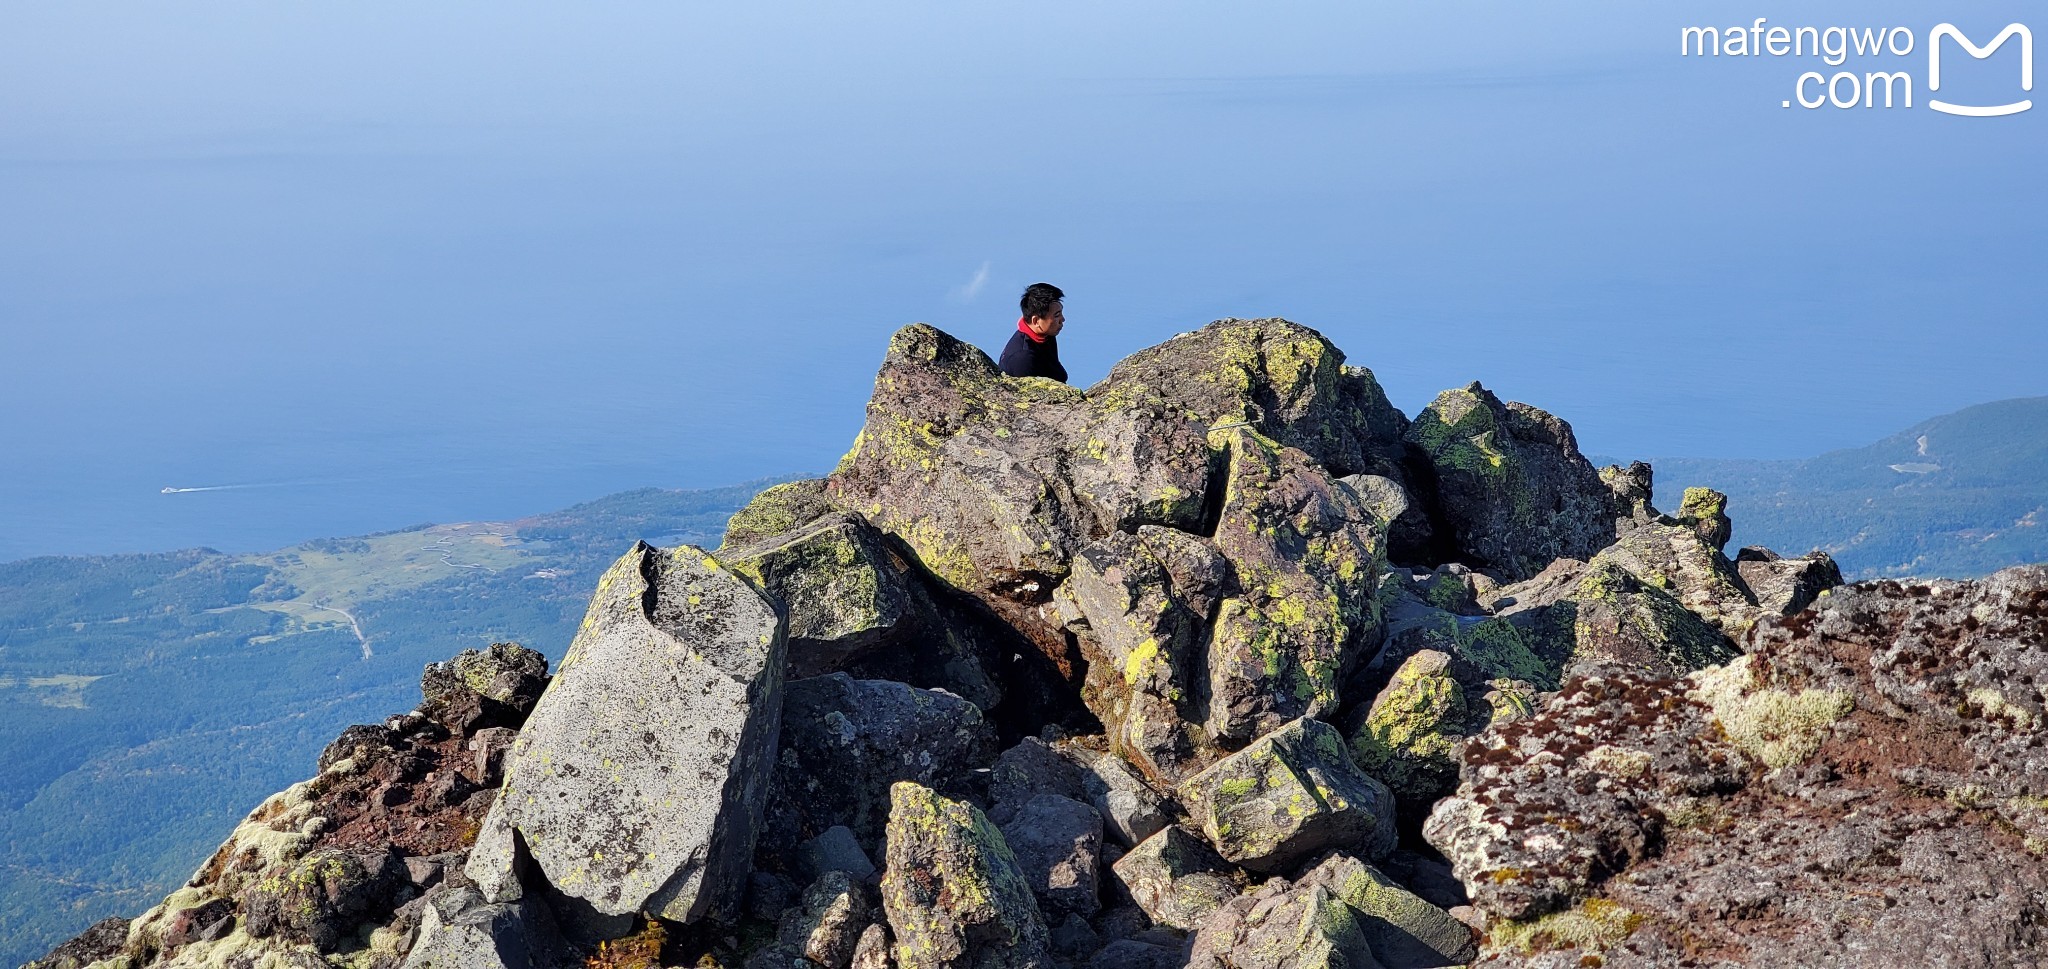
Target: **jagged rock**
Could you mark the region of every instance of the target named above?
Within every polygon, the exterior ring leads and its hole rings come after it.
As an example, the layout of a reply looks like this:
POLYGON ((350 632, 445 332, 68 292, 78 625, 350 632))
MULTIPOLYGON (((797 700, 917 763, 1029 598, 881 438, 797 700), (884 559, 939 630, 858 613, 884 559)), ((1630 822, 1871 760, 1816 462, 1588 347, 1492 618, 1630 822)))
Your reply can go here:
POLYGON ((1361 915, 1360 926, 1376 958, 1387 969, 1430 969, 1467 964, 1478 954, 1471 930, 1443 910, 1418 896, 1372 865, 1343 853, 1333 853, 1296 882, 1301 885, 1321 885, 1361 915))
POLYGON ((503 787, 468 862, 468 872, 492 902, 520 897, 513 875, 519 857, 530 857, 552 887, 608 916, 645 911, 679 922, 730 914, 739 904, 756 838, 781 721, 784 630, 772 605, 742 579, 700 550, 685 545, 665 552, 638 543, 602 577, 581 630, 512 750, 503 787))
POLYGON ((837 505, 857 511, 905 542, 931 575, 981 601, 1031 640, 1067 676, 1079 674, 1061 633, 1038 609, 1066 574, 1068 560, 1080 546, 1115 531, 1156 523, 1194 530, 1200 526, 1211 457, 1200 424, 1154 407, 1132 406, 1129 397, 1101 388, 1088 394, 1049 380, 1005 378, 982 351, 921 323, 897 331, 880 370, 864 427, 852 450, 828 479, 827 494, 837 505))
MULTIPOLYGON (((1530 580, 1500 589, 1490 602, 1553 676, 1595 672, 1601 668, 1630 670, 1664 676, 1681 675, 1727 661, 1738 653, 1736 643, 1764 615, 1735 566, 1690 527, 1673 519, 1661 518, 1634 525, 1583 564, 1571 559, 1558 560, 1530 580)), ((1534 677, 1521 677, 1547 687, 1553 684, 1534 677)))
POLYGON ((328 848, 311 852, 290 865, 278 868, 248 891, 241 900, 247 933, 256 938, 275 936, 287 941, 308 943, 321 953, 335 952, 362 925, 381 920, 411 895, 403 867, 389 850, 351 851, 328 848))
POLYGON ((804 957, 828 969, 848 969, 863 933, 874 924, 874 911, 865 887, 843 871, 827 871, 807 888, 798 904, 782 917, 778 932, 778 941, 793 948, 804 957))
POLYGON ((1104 947, 1087 965, 1088 969, 1183 969, 1187 958, 1180 948, 1160 945, 1135 940, 1126 939, 1115 941, 1104 947))
POLYGON ((1407 419, 1393 407, 1369 370, 1344 365, 1344 354, 1314 330, 1280 319, 1222 320, 1126 357, 1090 395, 1106 391, 1133 406, 1150 406, 1185 414, 1208 425, 1244 422, 1263 435, 1308 454, 1335 475, 1369 473, 1399 478, 1407 419))
POLYGON ((842 824, 830 828, 801 846, 800 853, 803 871, 813 878, 835 871, 847 873, 856 881, 868 881, 879 872, 850 829, 842 824))
POLYGON ((518 735, 515 729, 503 727, 492 727, 479 730, 466 742, 466 748, 476 754, 470 770, 477 783, 486 788, 496 789, 502 781, 504 761, 518 735))
MULTIPOLYGON (((1728 639, 1739 639, 1762 616, 1735 566, 1693 528, 1666 518, 1628 529, 1611 545, 1589 560, 1588 574, 1610 564, 1634 577, 1638 583, 1661 590, 1728 639)), ((1701 666, 1677 670, 1683 674, 1701 666)))
POLYGON ((94 963, 116 956, 129 935, 129 920, 117 917, 110 917, 95 923, 77 936, 61 944, 41 959, 26 964, 22 969, 82 969, 94 963))
POLYGON ((1631 670, 1656 675, 1677 675, 1723 663, 1737 655, 1737 650, 1726 636, 1673 595, 1611 562, 1596 561, 1580 579, 1573 629, 1573 657, 1564 670, 1568 673, 1589 673, 1603 668, 1631 670))
POLYGON ((1050 929, 1051 948, 1057 958, 1070 962, 1087 957, 1102 949, 1102 942, 1099 935, 1084 916, 1069 912, 1064 919, 1050 929))
POLYGON ((1170 783, 1210 752, 1199 726, 1205 714, 1193 704, 1203 687, 1194 680, 1207 647, 1206 633, 1218 599, 1232 579, 1229 562, 1203 539, 1171 529, 1145 526, 1135 534, 1118 531, 1079 550, 1059 596, 1086 620, 1077 637, 1089 666, 1084 699, 1110 731, 1112 746, 1126 753, 1152 775, 1170 783))
POLYGON ((1726 513, 1728 496, 1713 489, 1701 487, 1685 488, 1677 517, 1681 523, 1692 528, 1701 540, 1716 551, 1723 551, 1732 534, 1732 521, 1726 513))
POLYGON ((857 943, 849 969, 891 969, 894 965, 887 929, 883 925, 875 924, 866 929, 857 943))
POLYGON ((899 782, 891 788, 892 809, 888 821, 886 869, 882 884, 883 904, 896 945, 900 969, 966 968, 971 969, 1041 969, 1049 964, 1047 929, 1025 877, 1000 831, 974 805, 949 799, 917 783, 899 782))
POLYGON ((1654 469, 1647 462, 1635 461, 1626 466, 1612 465, 1598 469, 1598 477, 1607 486, 1621 509, 1632 522, 1640 523, 1655 519, 1659 514, 1652 505, 1654 481, 1654 469))
POLYGON ((1734 564, 1742 579, 1756 599, 1759 609, 1766 615, 1790 616, 1803 611, 1827 591, 1842 584, 1843 579, 1838 566, 1826 552, 1815 550, 1800 558, 1785 558, 1766 548, 1746 547, 1739 551, 1734 564))
POLYGON ((1239 895, 1243 889, 1243 875, 1217 855, 1201 837, 1179 826, 1169 827, 1146 839, 1114 863, 1112 869, 1138 906, 1155 922, 1184 930, 1194 930, 1220 906, 1239 895))
POLYGON ((912 621, 913 600, 909 587, 908 566, 888 548, 883 535, 858 514, 836 513, 751 545, 721 550, 719 560, 754 583, 784 607, 787 622, 789 677, 804 678, 840 670, 855 657, 884 643, 912 621))
POLYGON ((1112 752, 1099 752, 1076 749, 1073 753, 1081 760, 1085 770, 1080 779, 1088 800, 1102 817, 1106 833, 1125 845, 1136 845, 1171 823, 1166 801, 1120 756, 1112 752))
POLYGON ((1450 538, 1461 555, 1477 565, 1495 568, 1512 580, 1530 579, 1556 558, 1587 559, 1615 540, 1617 520, 1631 513, 1578 450, 1570 425, 1530 405, 1503 402, 1477 383, 1440 394, 1409 426, 1406 437, 1426 458, 1435 475, 1439 506, 1451 530, 1450 538))
POLYGON ((1458 770, 1456 755, 1466 736, 1491 721, 1490 711, 1482 705, 1468 704, 1464 691, 1450 671, 1451 657, 1432 649, 1414 653, 1398 668, 1387 687, 1376 696, 1362 722, 1350 734, 1350 750, 1358 766, 1387 785, 1404 806, 1426 810, 1456 786, 1458 770))
MULTIPOLYGON (((1428 650, 1449 656, 1449 671, 1469 698, 1483 694, 1500 680, 1523 681, 1545 690, 1556 689, 1574 644, 1571 625, 1576 615, 1575 604, 1567 603, 1564 608, 1517 612, 1507 608, 1498 616, 1463 616, 1425 603, 1408 590, 1396 589, 1385 605, 1385 642, 1370 666, 1346 690, 1374 697, 1391 682, 1392 675, 1407 659, 1428 650)), ((1555 566, 1575 580, 1582 565, 1555 566)))
POLYGON ((1414 499, 1400 481, 1394 478, 1375 474, 1362 474, 1343 477, 1339 481, 1357 494, 1361 502, 1385 524, 1388 541, 1388 555, 1392 560, 1405 563, 1419 561, 1430 556, 1435 540, 1433 526, 1422 503, 1414 499))
POLYGON ((500 727, 517 728, 527 717, 548 683, 547 663, 542 654, 514 643, 494 643, 486 650, 465 650, 449 661, 427 665, 421 677, 422 700, 421 711, 447 728, 465 736, 485 728, 500 727))
POLYGON ((557 932, 547 906, 530 899, 495 904, 489 903, 473 888, 460 888, 430 897, 422 911, 418 935, 403 964, 404 969, 552 969, 570 955, 557 932))
POLYGON ((1042 794, 1053 794, 1084 801, 1088 795, 1083 783, 1083 769, 1068 753, 1037 737, 1025 737, 997 758, 988 776, 989 815, 999 826, 1005 824, 1032 799, 1042 794))
POLYGON ((1384 538, 1378 522, 1349 489, 1336 484, 1300 451, 1277 447, 1245 427, 1226 433, 1229 460, 1214 546, 1230 560, 1239 592, 1219 604, 1209 651, 1209 735, 1246 742, 1292 719, 1335 711, 1343 676, 1361 661, 1363 644, 1377 631, 1380 618, 1374 593, 1383 567, 1384 538))
POLYGON ((999 826, 1025 878, 1047 914, 1071 913, 1086 917, 1100 909, 1098 882, 1103 833, 1102 820, 1092 806, 1058 794, 1046 793, 1032 798, 999 826))
POLYGON ((1274 879, 1252 894, 1230 901, 1205 923, 1194 938, 1186 969, 1379 969, 1355 912, 1322 885, 1291 885, 1284 879, 1274 879))
POLYGON ((857 680, 841 673, 789 683, 783 708, 782 749, 774 770, 774 793, 767 815, 764 848, 785 851, 834 826, 848 826, 864 849, 878 850, 891 809, 891 786, 907 780, 957 796, 966 794, 975 769, 995 759, 997 744, 994 731, 976 706, 956 696, 885 681, 857 680))
POLYGON ((789 677, 805 678, 843 671, 862 679, 885 679, 953 692, 988 710, 1001 701, 1005 691, 995 675, 1004 637, 987 622, 928 590, 913 564, 861 514, 830 508, 818 482, 791 483, 767 490, 735 518, 719 558, 783 605, 789 626, 789 677))
POLYGON ((761 491, 729 519, 717 554, 725 555, 736 549, 790 533, 840 509, 828 498, 825 479, 807 479, 778 484, 761 491))
POLYGON ((1328 849, 1347 845, 1375 858, 1391 850, 1395 840, 1393 795, 1385 785, 1364 773, 1352 762, 1335 727, 1306 718, 1291 722, 1184 782, 1178 790, 1192 820, 1225 859, 1256 872, 1277 873, 1328 849))

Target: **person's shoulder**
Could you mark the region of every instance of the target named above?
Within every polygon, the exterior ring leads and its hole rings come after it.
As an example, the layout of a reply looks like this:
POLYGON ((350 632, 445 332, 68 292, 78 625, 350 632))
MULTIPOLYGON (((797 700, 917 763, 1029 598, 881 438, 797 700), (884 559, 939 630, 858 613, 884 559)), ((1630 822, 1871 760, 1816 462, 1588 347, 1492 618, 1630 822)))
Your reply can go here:
POLYGON ((998 359, 999 367, 1009 376, 1022 376, 1028 374, 1035 347, 1021 331, 1013 331, 1009 340, 1005 345, 998 359), (1025 371, 1020 374, 1019 369, 1025 371))

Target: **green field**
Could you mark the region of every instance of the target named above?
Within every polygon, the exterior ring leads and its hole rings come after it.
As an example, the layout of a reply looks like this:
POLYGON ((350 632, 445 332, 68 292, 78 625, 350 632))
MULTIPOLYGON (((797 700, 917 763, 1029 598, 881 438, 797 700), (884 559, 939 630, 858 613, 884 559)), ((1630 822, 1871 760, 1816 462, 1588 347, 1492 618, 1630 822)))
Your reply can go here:
POLYGON ((519 521, 428 526, 377 535, 310 542, 264 555, 227 555, 204 550, 119 556, 47 557, 0 564, 0 725, 0 918, 0 964, 16 966, 108 914, 137 914, 191 874, 243 814, 270 793, 309 775, 319 750, 349 723, 375 721, 413 707, 422 666, 495 641, 519 641, 556 659, 572 636, 598 574, 637 539, 715 544, 729 515, 769 481, 706 491, 639 490, 519 521))

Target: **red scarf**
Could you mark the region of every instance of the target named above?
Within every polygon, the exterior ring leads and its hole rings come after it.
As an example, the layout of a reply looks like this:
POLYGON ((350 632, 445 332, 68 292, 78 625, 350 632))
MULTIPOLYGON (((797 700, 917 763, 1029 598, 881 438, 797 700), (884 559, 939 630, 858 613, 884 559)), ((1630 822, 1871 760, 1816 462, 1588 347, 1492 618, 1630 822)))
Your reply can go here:
POLYGON ((1034 343, 1041 344, 1045 342, 1046 337, 1040 335, 1033 330, 1029 325, 1027 317, 1020 317, 1018 324, 1018 330, 1024 334, 1034 343))

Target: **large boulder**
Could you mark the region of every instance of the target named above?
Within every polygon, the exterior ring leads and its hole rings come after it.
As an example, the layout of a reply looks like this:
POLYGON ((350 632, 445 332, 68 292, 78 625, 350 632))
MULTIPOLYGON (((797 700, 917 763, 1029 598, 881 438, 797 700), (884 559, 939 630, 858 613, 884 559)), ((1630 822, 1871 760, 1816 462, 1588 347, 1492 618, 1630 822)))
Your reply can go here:
POLYGON ((1113 864, 1112 870, 1135 902, 1154 922, 1182 930, 1195 930, 1217 909, 1243 892, 1245 883, 1245 874, 1222 859, 1200 836, 1180 826, 1169 827, 1141 842, 1113 864))
POLYGON ((775 609, 754 587, 703 551, 686 545, 666 552, 638 543, 603 576, 580 631, 508 757, 503 786, 468 861, 468 874, 494 903, 521 897, 516 871, 522 857, 531 859, 552 888, 609 916, 645 911, 679 922, 734 912, 748 875, 780 729, 785 629, 775 609))
POLYGON ((321 953, 337 952, 352 938, 358 925, 386 920, 392 909, 411 896, 402 865, 390 850, 351 850, 324 848, 309 853, 256 884, 243 897, 244 928, 253 938, 276 937, 288 942, 305 942, 321 953))
POLYGON ((1043 793, 1029 800, 999 826, 1025 878, 1052 921, 1064 914, 1091 916, 1100 909, 1099 873, 1103 843, 1103 821, 1092 806, 1059 794, 1043 793))
POLYGON ((1049 965, 1049 934, 1030 887, 1001 832, 972 804, 947 798, 917 783, 901 782, 892 787, 885 871, 881 887, 884 910, 896 942, 898 969, 1041 969, 1049 965))
POLYGON ((1201 519, 1211 460, 1202 424, 1106 393, 1085 393, 1047 379, 1004 377, 985 353, 930 326, 916 323, 895 333, 879 374, 865 425, 850 452, 828 479, 827 494, 835 504, 862 514, 904 542, 935 578, 979 600, 1026 635, 1068 677, 1080 672, 1054 622, 1039 614, 1079 546, 1113 532, 1155 523, 1195 530, 1201 519))
POLYGON ((1089 669, 1083 698, 1108 729, 1112 745, 1153 777, 1170 784, 1214 754, 1201 727, 1207 713, 1196 701, 1207 689, 1196 677, 1205 664, 1209 624, 1222 593, 1232 585, 1231 564, 1205 539, 1169 528, 1145 525, 1135 533, 1118 531, 1082 548, 1073 559, 1071 576, 1060 590, 1061 600, 1084 620, 1075 631, 1089 669))
POLYGON ((1272 879, 1255 892, 1226 904, 1202 926, 1193 939, 1186 969, 1381 969, 1370 948, 1356 912, 1323 885, 1315 884, 1292 885, 1285 879, 1272 879))
POLYGON ((1096 390, 1110 391, 1134 405, 1148 405, 1185 414, 1209 425, 1243 423, 1284 445, 1302 450, 1335 475, 1367 473, 1400 478, 1407 418, 1392 405, 1369 370, 1344 365, 1344 354, 1314 330, 1283 319, 1221 320, 1136 353, 1119 362, 1096 390))
POLYGON ((1361 928, 1378 961, 1388 969, 1431 969, 1468 964, 1478 953, 1471 929, 1434 904, 1428 902, 1368 862, 1339 852, 1331 854, 1299 879, 1299 884, 1323 886, 1360 915, 1361 928))
POLYGON ((1755 598, 1759 609, 1766 615, 1789 616, 1804 610, 1830 589, 1842 584, 1843 577, 1836 562, 1825 551, 1815 550, 1802 557, 1787 558, 1763 547, 1745 547, 1738 552, 1734 563, 1743 581, 1755 598))
POLYGON ((795 679, 841 670, 850 660, 887 641, 910 622, 913 605, 906 565, 887 548, 884 535, 855 513, 831 514, 752 545, 720 551, 720 560, 783 605, 787 624, 789 676, 795 679))
POLYGON ((1336 711, 1343 676, 1363 659, 1364 645, 1377 633, 1380 617, 1376 591, 1384 564, 1384 527, 1349 488, 1338 484, 1297 449, 1279 447, 1247 427, 1223 433, 1229 460, 1214 543, 1231 563, 1237 592, 1219 603, 1208 655, 1209 683, 1208 734, 1244 743, 1290 720, 1336 711))
POLYGON ((1579 451, 1570 424, 1535 407, 1501 400, 1476 382, 1467 387, 1443 392, 1413 420, 1405 439, 1420 450, 1435 478, 1437 502, 1457 552, 1475 565, 1495 569, 1512 580, 1530 579, 1556 558, 1586 559, 1615 540, 1618 519, 1627 518, 1631 510, 1579 451))
POLYGON ((403 969, 551 969, 570 956, 547 906, 532 898, 490 904, 473 888, 461 887, 427 898, 415 940, 403 963, 403 969))
POLYGON ((1223 858, 1253 871, 1279 874, 1324 851, 1343 846, 1376 857, 1391 851, 1396 839, 1394 797, 1385 785, 1360 770, 1349 757, 1339 731, 1323 722, 1304 718, 1287 724, 1183 782, 1178 790, 1191 819, 1223 858))
POLYGON ((957 796, 966 796, 976 770, 996 759, 996 733, 978 707, 956 696, 888 681, 860 680, 837 673, 788 683, 782 710, 781 752, 774 767, 774 784, 763 848, 772 851, 790 851, 836 826, 846 826, 871 857, 877 857, 891 809, 891 788, 904 780, 957 796))
POLYGON ((1466 737, 1491 721, 1491 711, 1482 703, 1471 702, 1450 669, 1452 661, 1448 654, 1424 649, 1406 659, 1366 711, 1366 715, 1350 734, 1350 748, 1355 762, 1369 774, 1384 781, 1404 806, 1425 812, 1438 799, 1456 787, 1458 772, 1457 755, 1466 737))

